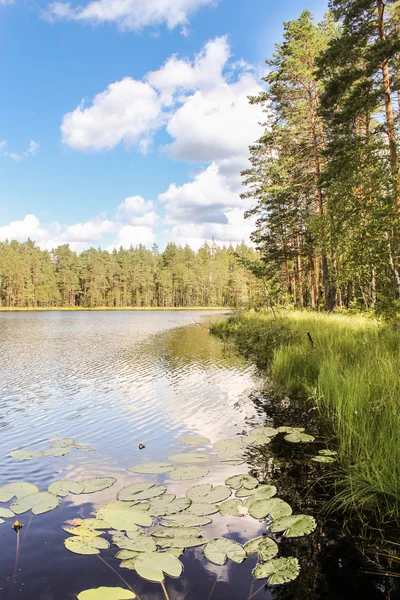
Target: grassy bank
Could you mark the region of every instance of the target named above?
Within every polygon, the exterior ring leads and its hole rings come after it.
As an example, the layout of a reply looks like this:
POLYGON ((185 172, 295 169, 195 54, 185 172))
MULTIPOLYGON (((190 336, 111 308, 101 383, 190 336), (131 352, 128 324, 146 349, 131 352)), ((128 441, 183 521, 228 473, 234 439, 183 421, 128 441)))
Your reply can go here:
POLYGON ((183 311, 181 310, 192 311, 198 310, 205 311, 223 310, 230 311, 231 309, 227 307, 204 307, 200 306, 182 307, 0 307, 0 312, 27 312, 50 311, 183 311))
POLYGON ((400 332, 379 325, 376 321, 362 317, 282 311, 274 315, 268 311, 255 313, 250 311, 218 322, 212 326, 212 332, 232 341, 243 354, 256 362, 258 366, 266 370, 274 385, 290 394, 300 395, 318 406, 321 417, 336 440, 340 468, 333 502, 337 507, 355 509, 365 516, 369 510, 379 513, 380 521, 394 519, 400 521, 400 332))

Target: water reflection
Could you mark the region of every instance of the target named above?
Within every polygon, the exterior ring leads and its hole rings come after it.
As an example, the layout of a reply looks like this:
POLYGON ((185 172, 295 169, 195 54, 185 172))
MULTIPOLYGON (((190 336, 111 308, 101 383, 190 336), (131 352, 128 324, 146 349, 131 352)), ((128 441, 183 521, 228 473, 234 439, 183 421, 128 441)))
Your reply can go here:
MULTIPOLYGON (((68 496, 54 512, 31 518, 29 514, 22 515, 21 549, 18 560, 16 585, 11 584, 15 561, 16 536, 10 525, 1 525, 0 600, 72 600, 81 589, 105 585, 120 585, 117 575, 96 557, 75 555, 65 550, 61 524, 68 519, 93 516, 98 508, 114 499, 118 490, 136 480, 156 480, 151 476, 136 476, 126 470, 135 463, 161 460, 184 449, 175 438, 182 433, 196 433, 215 441, 240 434, 261 421, 298 425, 303 420, 312 430, 311 416, 301 407, 292 407, 250 393, 260 385, 254 368, 236 356, 226 355, 220 342, 208 335, 207 320, 200 312, 189 311, 176 313, 78 313, 0 314, 0 432, 1 484, 17 480, 31 481, 44 490, 56 478, 78 479, 97 475, 114 476, 119 480, 112 488, 90 496, 68 496), (43 449, 53 437, 70 437, 95 447, 95 452, 73 451, 63 458, 45 457, 27 462, 11 460, 10 450, 26 446, 43 449), (145 449, 139 450, 139 443, 145 444, 145 449)), ((168 592, 171 600, 246 600, 250 597, 283 600, 335 600, 361 597, 365 600, 396 600, 397 588, 382 577, 359 574, 364 565, 361 554, 328 523, 319 517, 320 529, 304 540, 280 541, 281 554, 298 556, 302 567, 301 576, 296 582, 276 589, 266 588, 251 578, 256 559, 251 556, 242 566, 229 562, 222 569, 205 562, 201 548, 187 549, 182 558, 186 572, 179 580, 168 579, 168 592)), ((275 480, 281 497, 291 503, 296 511, 319 512, 321 498, 303 492, 318 470, 318 465, 311 466, 304 450, 284 447, 278 439, 270 446, 246 451, 248 466, 234 467, 219 462, 211 446, 203 449, 210 455, 208 483, 221 484, 228 477, 249 468, 263 478, 275 480)), ((249 517, 223 517, 217 514, 205 531, 206 539, 226 535, 243 543, 265 531, 265 525, 249 517)), ((101 556, 130 583, 143 600, 162 600, 164 596, 159 585, 146 582, 132 572, 120 570, 115 546, 101 556)), ((166 475, 157 476, 157 482, 166 483, 169 492, 181 497, 195 482, 175 482, 166 475)))

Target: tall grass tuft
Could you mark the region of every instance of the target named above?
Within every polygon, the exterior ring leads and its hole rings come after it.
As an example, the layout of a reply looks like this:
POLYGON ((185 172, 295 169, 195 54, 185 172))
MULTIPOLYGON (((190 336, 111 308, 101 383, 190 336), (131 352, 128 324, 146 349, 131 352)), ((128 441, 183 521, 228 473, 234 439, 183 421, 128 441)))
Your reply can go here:
POLYGON ((274 384, 286 392, 299 395, 316 403, 322 417, 328 424, 337 441, 338 458, 342 474, 336 485, 336 494, 331 503, 333 508, 349 508, 364 515, 369 511, 374 511, 382 522, 393 520, 400 520, 400 333, 363 316, 328 315, 296 311, 281 311, 275 314, 267 311, 253 312, 249 311, 215 323, 211 331, 224 338, 232 340, 240 351, 266 370, 274 384))

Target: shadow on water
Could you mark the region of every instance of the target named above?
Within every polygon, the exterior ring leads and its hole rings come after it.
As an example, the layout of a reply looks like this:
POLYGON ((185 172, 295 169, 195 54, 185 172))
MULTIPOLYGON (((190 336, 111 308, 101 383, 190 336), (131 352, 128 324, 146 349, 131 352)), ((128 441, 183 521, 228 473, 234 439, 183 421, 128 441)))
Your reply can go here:
MULTIPOLYGON (((114 572, 119 573, 143 600, 165 600, 161 587, 137 577, 136 573, 119 567, 115 545, 100 553, 111 569, 95 556, 80 556, 67 551, 63 545, 67 535, 60 527, 67 520, 94 516, 99 508, 115 498, 118 489, 139 479, 155 481, 155 476, 136 476, 125 469, 138 462, 165 460, 170 454, 185 451, 175 438, 182 433, 196 433, 207 437, 213 442, 243 434, 258 424, 304 426, 307 432, 319 435, 315 413, 301 405, 258 391, 263 384, 254 367, 233 354, 226 354, 220 341, 208 335, 207 322, 196 323, 202 314, 161 315, 86 314, 74 320, 71 315, 8 316, 0 324, 0 363, 3 379, 0 388, 0 418, 8 423, 0 433, 0 456, 4 456, 0 484, 18 480, 32 481, 44 489, 55 479, 114 474, 119 479, 113 488, 88 496, 68 496, 55 511, 38 516, 21 515, 20 549, 15 583, 13 577, 15 566, 16 535, 9 522, 0 526, 0 600, 74 600, 79 591, 98 586, 125 586, 114 572), (72 453, 66 457, 13 461, 8 454, 12 449, 35 443, 39 445, 55 437, 68 436, 96 447, 96 453, 72 453), (142 440, 147 447, 141 451, 136 446, 142 440)), ((232 474, 250 471, 261 480, 274 481, 280 498, 290 503, 294 513, 302 512, 316 516, 318 527, 310 536, 289 540, 275 534, 281 556, 297 556, 301 566, 300 576, 290 584, 272 587, 252 579, 256 558, 250 556, 240 566, 229 561, 221 568, 206 562, 201 548, 186 549, 182 556, 185 571, 179 580, 167 578, 166 585, 170 600, 350 600, 395 600, 400 598, 399 580, 384 575, 388 566, 378 555, 380 541, 368 542, 373 550, 368 553, 356 530, 346 528, 339 518, 326 516, 323 511, 327 497, 318 479, 331 471, 329 466, 309 462, 322 443, 290 445, 279 435, 268 445, 246 450, 246 464, 236 467, 219 463, 211 445, 201 450, 209 455, 210 475, 202 481, 220 485, 232 474)), ((266 524, 249 516, 223 517, 218 513, 204 530, 208 540, 222 535, 243 543, 267 531, 266 524)), ((200 481, 174 482, 159 474, 156 481, 167 484, 169 492, 179 495, 200 481)))

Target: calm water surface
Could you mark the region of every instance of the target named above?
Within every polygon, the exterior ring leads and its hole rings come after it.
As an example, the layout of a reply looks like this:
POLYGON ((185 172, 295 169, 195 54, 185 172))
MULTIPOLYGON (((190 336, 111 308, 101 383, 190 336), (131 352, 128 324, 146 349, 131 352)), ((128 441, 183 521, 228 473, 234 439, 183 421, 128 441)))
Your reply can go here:
MULTIPOLYGON (((168 475, 140 476, 128 472, 126 468, 140 462, 165 460, 169 455, 186 450, 175 438, 182 433, 200 434, 214 441, 234 437, 269 419, 268 424, 291 424, 256 393, 260 383, 254 367, 237 357, 226 354, 221 343, 208 334, 209 312, 88 312, 0 313, 0 484, 21 480, 34 483, 43 491, 56 479, 77 479, 93 476, 114 476, 119 480, 112 488, 92 495, 69 496, 52 512, 37 517, 25 512, 20 518, 23 526, 15 579, 16 535, 8 522, 0 526, 0 600, 73 600, 81 590, 93 587, 123 585, 115 573, 95 556, 79 556, 66 551, 63 542, 68 535, 60 528, 67 519, 95 516, 96 510, 115 497, 120 488, 137 480, 166 481, 169 492, 181 497, 191 485, 205 482, 221 485, 228 476, 249 470, 263 476, 284 473, 280 496, 298 510, 305 509, 301 492, 292 486, 293 474, 281 464, 288 458, 271 463, 274 451, 279 456, 279 441, 274 449, 248 455, 248 465, 233 467, 218 462, 210 445, 203 450, 210 454, 210 475, 200 482, 168 482, 168 475), (95 451, 74 450, 65 457, 43 457, 25 461, 11 459, 9 452, 26 447, 42 450, 55 438, 70 437, 95 451)), ((297 555, 302 565, 302 574, 296 582, 278 588, 264 587, 260 581, 253 583, 251 573, 256 561, 250 556, 242 566, 229 562, 222 569, 205 562, 201 548, 189 549, 183 554, 184 574, 179 580, 166 579, 170 600, 246 600, 250 597, 280 600, 332 600, 362 598, 366 600, 393 600, 400 597, 392 579, 361 573, 365 565, 355 547, 321 526, 313 536, 281 543, 282 555, 297 555)), ((262 524, 250 517, 222 517, 218 515, 206 529, 206 538, 226 535, 243 543, 264 531, 262 524)), ((120 568, 115 556, 117 548, 113 545, 102 557, 127 580, 143 600, 161 600, 164 596, 159 585, 146 582, 130 571, 120 568)))

